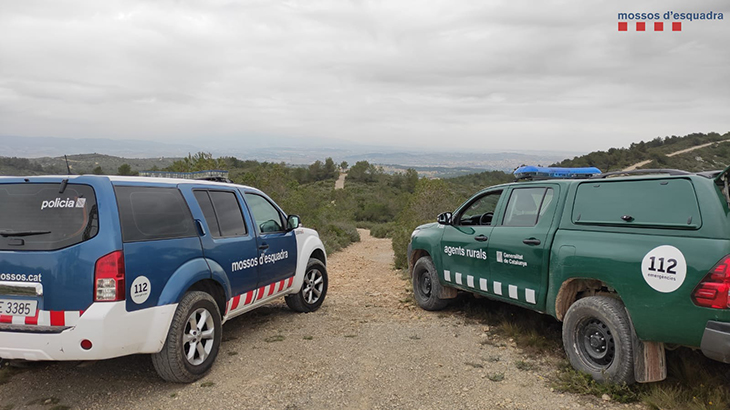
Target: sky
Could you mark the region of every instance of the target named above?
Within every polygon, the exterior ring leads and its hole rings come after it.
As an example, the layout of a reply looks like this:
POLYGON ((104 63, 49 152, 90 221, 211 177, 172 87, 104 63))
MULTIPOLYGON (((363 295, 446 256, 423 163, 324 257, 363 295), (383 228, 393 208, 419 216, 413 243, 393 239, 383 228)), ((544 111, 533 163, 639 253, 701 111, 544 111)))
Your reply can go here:
POLYGON ((362 145, 482 152, 513 150, 593 151, 623 146, 661 136, 730 131, 730 1, 516 0, 351 0, 262 1, 168 0, 25 0, 0 2, 0 136, 130 139, 203 145, 208 141, 275 147, 279 144, 362 145), (631 20, 625 33, 618 30, 618 13, 660 13, 666 30, 656 33, 650 19, 645 32, 637 32, 631 20), (682 20, 682 31, 671 32, 672 19, 663 20, 667 12, 723 12, 723 20, 682 20))

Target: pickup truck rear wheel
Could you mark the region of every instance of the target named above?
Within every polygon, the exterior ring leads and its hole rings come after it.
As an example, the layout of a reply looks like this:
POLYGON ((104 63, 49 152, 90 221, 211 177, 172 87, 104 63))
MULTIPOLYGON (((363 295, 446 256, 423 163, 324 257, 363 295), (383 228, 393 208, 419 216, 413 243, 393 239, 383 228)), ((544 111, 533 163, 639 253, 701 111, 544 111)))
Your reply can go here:
POLYGON ((160 352, 152 355, 153 364, 159 375, 167 381, 181 383, 188 383, 198 380, 208 372, 214 363, 220 347, 222 329, 220 312, 213 297, 207 293, 199 291, 185 293, 176 310, 164 346, 160 352))
POLYGON ((320 260, 310 257, 305 273, 301 290, 298 293, 286 296, 285 300, 289 308, 297 312, 311 312, 317 310, 322 304, 327 293, 328 279, 326 267, 320 260))
POLYGON ((413 269, 413 281, 414 297, 418 305, 424 310, 433 311, 441 310, 446 307, 448 303, 448 299, 442 299, 438 296, 442 294, 443 286, 440 284, 438 274, 434 264, 430 257, 424 256, 417 260, 413 269))
POLYGON ((630 322, 623 304, 620 300, 611 297, 601 296, 594 296, 581 299, 575 302, 567 311, 563 325, 563 343, 565 351, 572 366, 577 370, 588 373, 597 381, 619 384, 623 383, 630 384, 635 382, 633 370, 633 352, 630 322))

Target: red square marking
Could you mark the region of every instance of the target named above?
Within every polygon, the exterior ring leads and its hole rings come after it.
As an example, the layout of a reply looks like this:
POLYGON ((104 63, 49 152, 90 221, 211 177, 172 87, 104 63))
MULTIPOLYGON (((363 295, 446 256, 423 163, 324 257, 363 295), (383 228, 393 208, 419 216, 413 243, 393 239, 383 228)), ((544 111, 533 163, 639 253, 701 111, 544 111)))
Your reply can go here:
POLYGON ((672 31, 682 31, 682 23, 680 22, 673 22, 672 25, 672 31))
POLYGON ((654 31, 663 31, 663 22, 655 22, 654 25, 654 31))
POLYGON ((618 31, 627 31, 628 29, 628 23, 626 22, 618 22, 618 31))
POLYGON ((64 311, 51 311, 50 314, 50 321, 51 326, 64 326, 65 324, 65 315, 64 311))
POLYGON ((636 22, 636 31, 645 31, 645 22, 636 22))

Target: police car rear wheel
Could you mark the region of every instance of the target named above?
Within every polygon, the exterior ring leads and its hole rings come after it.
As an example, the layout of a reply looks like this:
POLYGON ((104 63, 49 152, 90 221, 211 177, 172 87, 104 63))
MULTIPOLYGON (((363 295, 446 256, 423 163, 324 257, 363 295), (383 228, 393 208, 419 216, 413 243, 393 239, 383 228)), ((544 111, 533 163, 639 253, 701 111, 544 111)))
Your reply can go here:
POLYGON ((325 265, 317 259, 311 258, 308 263, 304 276, 301 290, 298 293, 286 296, 285 300, 288 306, 293 310, 299 312, 311 312, 317 310, 323 302, 327 292, 328 284, 328 278, 325 265))
POLYGON ((566 313, 563 325, 563 345, 570 362, 573 367, 580 371, 586 372, 599 382, 622 383, 630 384, 634 382, 633 363, 633 350, 630 323, 623 303, 615 298, 604 296, 595 296, 581 299, 575 302, 566 313))
POLYGON ((158 353, 152 355, 152 360, 155 368, 160 376, 167 381, 182 383, 190 383, 203 377, 212 367, 220 347, 222 330, 220 313, 214 299, 208 293, 196 291, 186 293, 178 305, 171 324, 163 349, 158 353))
POLYGON ((440 283, 436 269, 430 257, 423 256, 415 264, 413 270, 413 279, 414 297, 418 305, 425 310, 433 311, 442 309, 447 306, 449 300, 438 297, 442 291, 443 287, 440 283))

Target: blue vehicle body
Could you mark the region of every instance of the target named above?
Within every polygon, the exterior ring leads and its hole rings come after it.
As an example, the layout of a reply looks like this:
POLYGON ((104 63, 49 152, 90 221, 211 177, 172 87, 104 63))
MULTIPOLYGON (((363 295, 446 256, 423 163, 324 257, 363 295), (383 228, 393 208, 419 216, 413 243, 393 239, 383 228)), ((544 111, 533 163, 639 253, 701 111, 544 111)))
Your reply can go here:
POLYGON ((177 305, 191 289, 207 292, 216 300, 223 321, 255 308, 275 297, 297 294, 301 289, 308 260, 314 255, 325 264, 325 250, 315 231, 298 226, 286 226, 287 215, 267 196, 255 188, 227 183, 155 178, 91 176, 0 177, 0 212, 13 217, 0 218, 0 357, 33 360, 95 360, 136 353, 157 353, 162 349, 177 305), (108 280, 117 280, 116 299, 101 301, 102 287, 97 277, 108 255, 122 255, 121 275, 108 280), (268 203, 279 217, 274 230, 256 220, 246 200, 246 194, 268 203), (244 224, 236 231, 222 218, 239 213, 244 224), (20 312, 3 312, 1 307, 21 304, 20 312), (80 348, 78 344, 83 338, 93 342, 94 349, 80 348), (209 198, 214 214, 203 210, 205 198, 209 198), (17 220, 26 218, 34 226, 25 229, 17 220), (231 205, 223 215, 219 204, 231 205))

